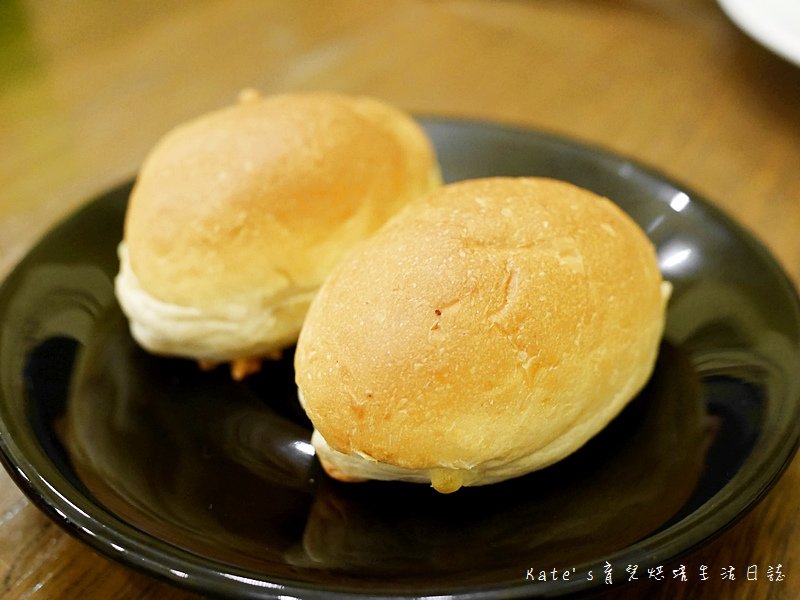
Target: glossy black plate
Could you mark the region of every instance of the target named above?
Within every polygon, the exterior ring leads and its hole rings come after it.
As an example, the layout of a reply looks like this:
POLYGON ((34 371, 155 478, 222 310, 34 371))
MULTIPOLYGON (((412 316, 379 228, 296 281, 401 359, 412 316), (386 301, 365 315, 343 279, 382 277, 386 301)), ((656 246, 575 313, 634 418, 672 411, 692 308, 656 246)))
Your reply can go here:
POLYGON ((791 459, 800 439, 800 314, 797 295, 781 269, 758 242, 696 194, 629 160, 559 137, 481 123, 430 119, 423 121, 437 147, 447 181, 490 175, 543 175, 569 180, 615 199, 641 225, 655 243, 663 273, 674 285, 665 339, 653 378, 645 389, 614 422, 577 453, 553 467, 513 481, 443 496, 422 485, 386 483, 338 484, 320 472, 308 443, 310 428, 295 399, 291 351, 244 383, 233 383, 222 370, 201 374, 191 362, 150 356, 133 344, 113 295, 112 282, 129 184, 98 198, 50 233, 11 274, 0 292, 0 446, 5 468, 38 506, 65 529, 104 554, 150 574, 208 594, 242 598, 380 595, 449 595, 478 598, 566 594, 598 585, 606 563, 619 572, 635 562, 642 568, 666 564, 709 540, 751 508, 768 490, 791 459), (569 581, 527 581, 528 569, 569 571, 569 581))

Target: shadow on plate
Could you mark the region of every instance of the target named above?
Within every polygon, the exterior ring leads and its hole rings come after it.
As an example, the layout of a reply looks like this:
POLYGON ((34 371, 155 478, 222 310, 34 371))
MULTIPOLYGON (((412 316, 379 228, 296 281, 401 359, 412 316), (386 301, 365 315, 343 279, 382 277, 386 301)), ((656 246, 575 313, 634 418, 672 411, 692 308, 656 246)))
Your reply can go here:
POLYGON ((485 580, 487 570, 522 576, 529 566, 560 567, 596 561, 655 532, 686 507, 698 482, 714 427, 706 415, 700 384, 684 355, 665 342, 654 375, 646 388, 615 421, 575 454, 548 469, 497 485, 465 489, 445 497, 422 485, 379 482, 346 485, 328 479, 319 469, 309 443, 310 425, 296 403, 291 352, 245 383, 232 383, 223 369, 203 374, 189 361, 154 357, 142 351, 130 338, 124 316, 115 308, 99 319, 79 357, 66 411, 55 423, 76 478, 101 506, 156 538, 214 561, 279 577, 293 577, 323 584, 331 579, 358 586, 388 579, 416 586, 448 580, 469 584, 474 576, 485 580))

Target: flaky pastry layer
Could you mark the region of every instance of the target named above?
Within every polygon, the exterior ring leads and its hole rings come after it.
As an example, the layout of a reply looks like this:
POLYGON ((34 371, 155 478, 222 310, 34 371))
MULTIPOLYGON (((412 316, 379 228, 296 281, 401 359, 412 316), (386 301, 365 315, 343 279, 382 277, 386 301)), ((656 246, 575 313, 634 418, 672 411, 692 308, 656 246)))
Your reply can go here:
POLYGON ((154 354, 191 357, 201 361, 221 362, 244 358, 267 356, 294 342, 301 327, 303 319, 316 289, 283 290, 271 304, 255 298, 250 304, 230 302, 210 309, 178 305, 160 300, 143 289, 131 266, 125 241, 118 246, 120 270, 115 280, 116 293, 122 308, 129 319, 131 333, 139 344, 154 354))

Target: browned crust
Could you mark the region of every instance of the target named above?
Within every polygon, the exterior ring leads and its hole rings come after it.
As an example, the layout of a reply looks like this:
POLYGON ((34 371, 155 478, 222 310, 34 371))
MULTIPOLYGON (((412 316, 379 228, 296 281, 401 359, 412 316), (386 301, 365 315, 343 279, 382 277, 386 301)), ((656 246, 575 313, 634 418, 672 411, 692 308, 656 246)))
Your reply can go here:
POLYGON ((238 104, 201 117, 174 129, 159 142, 143 165, 131 197, 125 223, 125 236, 132 267, 143 289, 159 300, 183 306, 215 306, 232 299, 254 303, 291 288, 316 287, 345 250, 375 229, 404 204, 437 183, 438 168, 431 145, 421 128, 405 113, 376 100, 330 93, 299 93, 262 97, 250 92, 238 104))
POLYGON ((332 448, 346 454, 363 454, 375 461, 413 469, 445 468, 466 471, 509 463, 509 469, 530 469, 563 457, 609 421, 642 386, 652 371, 664 322, 665 304, 655 251, 643 232, 614 203, 567 183, 535 178, 496 178, 449 185, 406 209, 336 269, 313 302, 299 340, 295 360, 297 378, 310 418, 332 448))

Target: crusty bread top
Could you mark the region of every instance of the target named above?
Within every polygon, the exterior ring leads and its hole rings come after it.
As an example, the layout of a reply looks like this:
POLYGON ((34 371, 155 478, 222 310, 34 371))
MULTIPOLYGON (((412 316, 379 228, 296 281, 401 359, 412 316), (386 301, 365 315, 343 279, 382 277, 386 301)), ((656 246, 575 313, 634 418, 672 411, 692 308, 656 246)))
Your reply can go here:
POLYGON ((159 301, 202 309, 237 304, 249 307, 279 303, 289 297, 315 289, 344 251, 378 227, 408 201, 438 184, 436 156, 424 132, 407 114, 376 100, 330 93, 299 93, 262 97, 253 92, 243 93, 238 104, 199 118, 173 130, 154 149, 145 161, 132 193, 125 224, 125 241, 132 268, 143 290, 159 301))
POLYGON ((509 477, 556 461, 580 446, 617 414, 646 381, 653 368, 664 323, 666 299, 654 249, 640 228, 615 203, 562 181, 532 178, 491 178, 448 185, 410 205, 336 267, 312 303, 298 342, 295 363, 297 381, 309 417, 331 448, 339 452, 409 469, 430 469, 433 482, 457 474, 451 487, 478 481, 482 469, 495 470, 494 476, 509 477))

